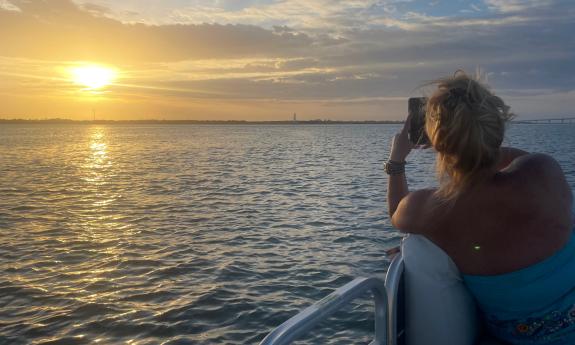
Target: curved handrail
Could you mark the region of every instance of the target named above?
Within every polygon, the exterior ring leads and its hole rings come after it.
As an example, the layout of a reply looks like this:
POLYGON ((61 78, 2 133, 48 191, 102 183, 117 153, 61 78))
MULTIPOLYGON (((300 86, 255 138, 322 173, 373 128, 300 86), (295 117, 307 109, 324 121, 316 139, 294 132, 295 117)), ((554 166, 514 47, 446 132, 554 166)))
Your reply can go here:
POLYGON ((285 345, 289 344, 304 334, 317 324, 322 321, 353 300, 363 295, 366 291, 371 290, 373 294, 375 303, 375 335, 371 345, 383 345, 387 344, 387 323, 388 301, 384 282, 380 279, 373 277, 367 278, 357 278, 343 286, 339 288, 329 295, 305 309, 276 328, 264 338, 260 345, 285 345))
POLYGON ((392 259, 386 275, 385 284, 386 290, 388 294, 388 310, 389 326, 388 333, 389 345, 398 345, 404 343, 405 331, 403 298, 404 298, 403 287, 403 280, 404 264, 402 255, 400 252, 392 259))

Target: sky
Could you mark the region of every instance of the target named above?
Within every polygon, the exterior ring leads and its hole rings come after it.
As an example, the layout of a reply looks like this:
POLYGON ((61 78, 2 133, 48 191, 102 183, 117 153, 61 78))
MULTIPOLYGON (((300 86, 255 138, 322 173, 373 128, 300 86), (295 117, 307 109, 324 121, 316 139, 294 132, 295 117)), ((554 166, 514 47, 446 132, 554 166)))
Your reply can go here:
POLYGON ((520 119, 575 116, 575 7, 572 0, 477 0, 473 1, 347 0, 54 0, 0 0, 0 118, 66 118, 78 120, 92 119, 93 111, 102 119, 290 120, 295 112, 298 119, 365 120, 399 120, 405 117, 408 97, 421 96, 431 91, 420 87, 427 82, 462 69, 472 75, 478 71, 494 92, 505 100, 520 119), (115 70, 116 78, 107 86, 93 91, 75 82, 70 71, 76 68, 94 65, 103 66, 115 70))

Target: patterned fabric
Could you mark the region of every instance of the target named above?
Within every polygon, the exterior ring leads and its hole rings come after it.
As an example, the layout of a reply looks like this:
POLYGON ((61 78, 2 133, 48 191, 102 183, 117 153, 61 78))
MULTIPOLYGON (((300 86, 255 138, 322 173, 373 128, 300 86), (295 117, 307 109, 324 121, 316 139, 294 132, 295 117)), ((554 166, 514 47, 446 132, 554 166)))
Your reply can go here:
POLYGON ((462 275, 465 283, 477 301, 482 313, 489 333, 498 338, 511 344, 524 345, 546 345, 575 344, 575 234, 572 234, 570 239, 564 247, 550 257, 538 263, 523 269, 501 275, 487 276, 462 275))
POLYGON ((499 320, 493 317, 486 316, 486 323, 489 333, 512 344, 522 345, 557 344, 575 344, 575 304, 574 304, 560 311, 554 310, 546 313, 538 317, 530 317, 522 319, 512 320, 499 320))

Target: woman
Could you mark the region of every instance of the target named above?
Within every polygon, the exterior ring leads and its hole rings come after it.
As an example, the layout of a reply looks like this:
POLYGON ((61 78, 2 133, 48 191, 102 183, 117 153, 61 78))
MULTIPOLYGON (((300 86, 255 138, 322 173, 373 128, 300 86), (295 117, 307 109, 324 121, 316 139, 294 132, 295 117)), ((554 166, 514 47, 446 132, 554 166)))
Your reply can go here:
POLYGON ((395 135, 386 169, 389 175, 388 192, 389 213, 394 226, 404 232, 421 234, 443 249, 457 265, 469 290, 476 299, 481 310, 489 333, 499 340, 513 344, 575 344, 575 236, 573 236, 572 193, 557 162, 552 157, 542 154, 532 154, 516 149, 501 147, 506 123, 512 116, 507 105, 479 82, 462 73, 436 81, 437 89, 428 101, 426 111, 426 131, 433 147, 437 152, 438 188, 409 192, 404 169, 405 161, 413 146, 408 139, 409 118, 400 134, 395 135))

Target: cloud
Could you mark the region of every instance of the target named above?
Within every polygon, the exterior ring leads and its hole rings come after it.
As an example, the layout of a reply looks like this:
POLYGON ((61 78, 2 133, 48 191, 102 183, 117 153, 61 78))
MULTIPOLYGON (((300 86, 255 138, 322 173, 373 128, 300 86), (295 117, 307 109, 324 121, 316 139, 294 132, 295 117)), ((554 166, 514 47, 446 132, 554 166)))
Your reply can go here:
MULTIPOLYGON (((571 33, 575 31, 575 14, 568 1, 517 1, 487 0, 469 13, 460 13, 460 7, 448 12, 438 11, 439 5, 425 7, 417 2, 361 0, 347 1, 310 0, 272 1, 255 0, 210 2, 199 0, 182 7, 179 0, 138 2, 117 2, 98 0, 77 3, 66 0, 28 0, 0 1, 0 93, 24 93, 33 89, 37 94, 67 97, 75 90, 62 76, 62 70, 80 60, 116 64, 122 72, 121 80, 111 88, 108 98, 152 101, 182 104, 195 101, 226 102, 318 103, 324 106, 369 104, 383 106, 418 93, 417 86, 425 81, 449 74, 460 68, 471 71, 480 66, 489 73, 490 82, 495 89, 518 102, 525 102, 523 90, 530 89, 529 95, 551 101, 554 93, 568 95, 575 87, 575 41, 571 33)), ((568 103, 562 95, 562 104, 568 103)))
POLYGON ((284 56, 297 55, 312 44, 322 44, 312 40, 308 35, 296 32, 278 32, 251 25, 237 24, 200 24, 155 26, 143 24, 126 24, 100 15, 108 11, 100 6, 89 5, 85 10, 66 0, 36 1, 12 1, 22 12, 0 10, 0 39, 2 43, 0 54, 6 56, 22 56, 32 58, 51 60, 91 60, 95 56, 102 60, 113 62, 144 61, 172 61, 203 58, 222 58, 252 56, 284 56))
POLYGON ((0 0, 0 10, 10 11, 14 11, 19 12, 21 11, 20 8, 19 8, 12 3, 6 0, 0 0))
POLYGON ((530 10, 535 9, 548 7, 555 2, 552 0, 485 0, 485 4, 492 10, 503 13, 511 13, 522 12, 526 10, 530 10))

